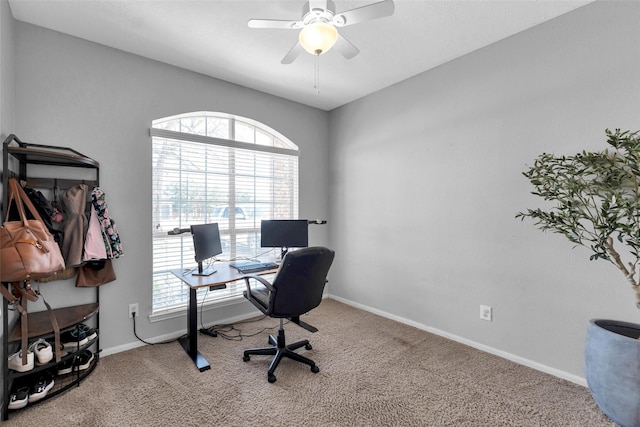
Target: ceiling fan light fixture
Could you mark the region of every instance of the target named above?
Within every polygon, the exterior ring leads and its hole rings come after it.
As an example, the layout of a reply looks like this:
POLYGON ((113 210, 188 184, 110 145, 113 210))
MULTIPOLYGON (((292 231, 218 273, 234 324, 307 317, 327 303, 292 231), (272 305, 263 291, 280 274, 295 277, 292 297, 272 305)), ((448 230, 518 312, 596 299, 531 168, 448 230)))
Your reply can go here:
POLYGON ((333 47, 337 40, 338 36, 338 32, 335 26, 325 22, 315 22, 303 27, 299 34, 299 42, 306 51, 314 55, 319 55, 328 51, 333 47))

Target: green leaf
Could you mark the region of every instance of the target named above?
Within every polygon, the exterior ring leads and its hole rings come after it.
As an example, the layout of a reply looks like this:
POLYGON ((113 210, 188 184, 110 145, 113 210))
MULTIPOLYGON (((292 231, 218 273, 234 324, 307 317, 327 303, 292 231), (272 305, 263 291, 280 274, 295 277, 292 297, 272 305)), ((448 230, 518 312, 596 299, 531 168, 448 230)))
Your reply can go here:
POLYGON ((582 151, 572 156, 563 155, 557 156, 545 153, 538 156, 523 175, 530 181, 535 190, 530 193, 551 203, 553 207, 546 209, 529 209, 526 213, 520 212, 515 216, 522 221, 526 218, 533 218, 535 226, 541 230, 563 234, 572 243, 586 247, 591 250, 590 260, 604 259, 610 260, 605 244, 609 236, 615 234, 615 238, 621 249, 626 249, 634 264, 640 263, 636 248, 640 247, 640 130, 634 132, 606 129, 607 146, 600 152, 582 151))

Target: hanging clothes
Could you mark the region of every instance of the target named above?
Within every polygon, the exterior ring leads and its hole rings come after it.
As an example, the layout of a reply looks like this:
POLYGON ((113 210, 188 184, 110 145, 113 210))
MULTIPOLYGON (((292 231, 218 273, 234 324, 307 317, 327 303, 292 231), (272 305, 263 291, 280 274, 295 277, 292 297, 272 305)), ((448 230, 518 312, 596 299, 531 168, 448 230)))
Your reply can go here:
POLYGON ((86 184, 79 184, 68 189, 62 197, 62 202, 67 216, 63 230, 62 253, 66 267, 73 267, 83 265, 82 255, 84 244, 85 231, 87 226, 87 220, 85 212, 88 188, 86 184))
POLYGON ((95 209, 101 227, 106 253, 106 258, 109 259, 117 258, 124 253, 115 222, 110 216, 108 210, 105 193, 99 187, 94 187, 92 194, 92 204, 95 209))
POLYGON ((107 253, 103 235, 102 227, 95 208, 92 202, 87 233, 85 239, 84 246, 83 261, 99 260, 103 260, 107 259, 107 253))

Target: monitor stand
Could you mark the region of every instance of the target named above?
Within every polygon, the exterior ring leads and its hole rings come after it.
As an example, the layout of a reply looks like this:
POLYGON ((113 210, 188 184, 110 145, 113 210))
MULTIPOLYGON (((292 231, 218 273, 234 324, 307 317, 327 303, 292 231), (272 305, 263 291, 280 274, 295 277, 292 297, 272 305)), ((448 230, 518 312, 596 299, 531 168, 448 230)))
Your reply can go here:
POLYGON ((216 268, 210 267, 203 269, 203 267, 202 262, 198 262, 198 268, 197 273, 195 270, 192 274, 192 276, 209 276, 217 272, 216 268))

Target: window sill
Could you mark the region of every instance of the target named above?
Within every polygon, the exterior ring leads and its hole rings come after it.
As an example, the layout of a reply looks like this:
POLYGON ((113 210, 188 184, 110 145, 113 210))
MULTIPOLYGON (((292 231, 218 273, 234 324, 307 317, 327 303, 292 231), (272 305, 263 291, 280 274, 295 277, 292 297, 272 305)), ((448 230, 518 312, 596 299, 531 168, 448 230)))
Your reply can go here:
MULTIPOLYGON (((217 309, 222 307, 241 304, 247 301, 241 294, 227 299, 209 302, 202 305, 198 303, 198 312, 204 312, 217 309)), ((152 323, 178 317, 185 317, 187 314, 187 305, 186 305, 175 308, 166 310, 156 313, 154 313, 148 316, 149 321, 152 323)))

